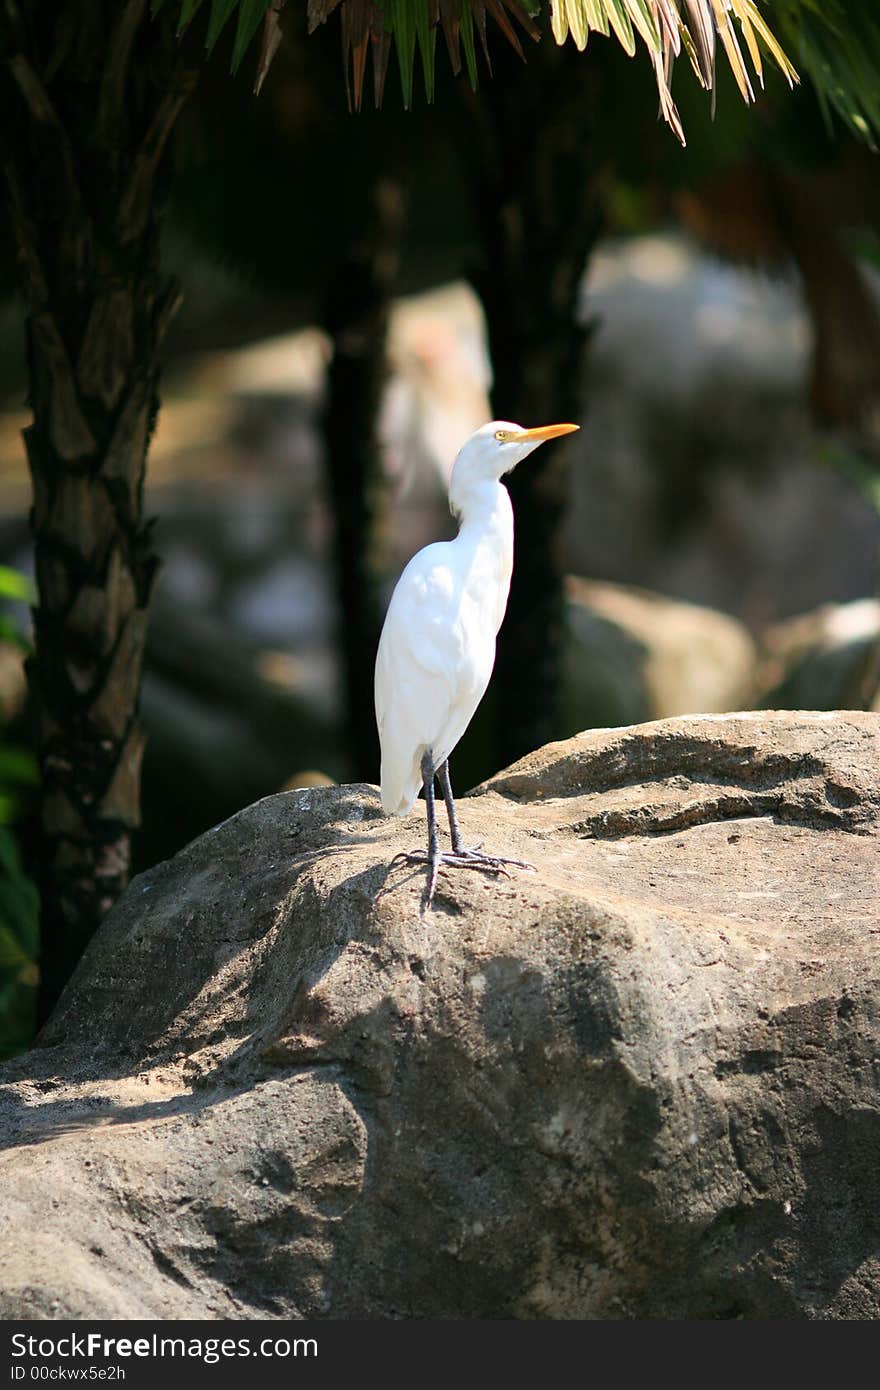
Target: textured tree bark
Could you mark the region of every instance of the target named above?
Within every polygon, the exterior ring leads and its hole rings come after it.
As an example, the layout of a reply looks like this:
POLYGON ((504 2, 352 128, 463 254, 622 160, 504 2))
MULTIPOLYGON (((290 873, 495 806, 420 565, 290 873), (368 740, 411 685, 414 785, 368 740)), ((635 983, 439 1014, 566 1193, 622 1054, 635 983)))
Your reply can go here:
POLYGON ((158 411, 158 346, 179 300, 179 289, 159 273, 159 219, 168 135, 195 78, 183 70, 170 23, 151 21, 146 0, 84 0, 59 6, 52 0, 33 0, 26 7, 7 0, 4 17, 2 158, 9 212, 26 306, 32 423, 24 434, 33 487, 32 529, 35 543, 38 601, 29 677, 41 773, 42 1011, 45 1015, 96 927, 128 879, 131 830, 138 822, 142 735, 136 713, 147 615, 157 565, 142 518, 142 494, 148 444, 158 411))
MULTIPOLYGON (((588 332, 576 318, 578 290, 600 223, 595 142, 592 137, 596 64, 585 63, 570 43, 559 49, 547 33, 538 47, 528 47, 526 72, 501 72, 483 85, 471 108, 478 137, 474 197, 482 238, 482 263, 471 277, 485 310, 494 380, 491 399, 496 416, 531 425, 578 419, 582 408, 583 358, 588 332)), ((570 446, 566 443, 541 449, 507 479, 516 515, 516 557, 507 614, 499 638, 495 677, 499 714, 496 723, 496 759, 501 767, 555 737, 564 630, 562 524, 567 499, 570 446)), ((518 61, 512 54, 492 53, 496 70, 518 61)))
POLYGON ((342 654, 346 724, 352 773, 357 780, 378 781, 379 756, 373 697, 373 672, 382 618, 380 579, 384 571, 382 554, 387 500, 378 429, 382 394, 387 374, 386 348, 390 300, 397 267, 402 208, 399 187, 393 180, 379 180, 359 236, 336 267, 324 301, 323 323, 331 337, 333 354, 328 373, 326 402, 322 418, 327 484, 334 525, 334 561, 339 621, 338 651, 342 654))

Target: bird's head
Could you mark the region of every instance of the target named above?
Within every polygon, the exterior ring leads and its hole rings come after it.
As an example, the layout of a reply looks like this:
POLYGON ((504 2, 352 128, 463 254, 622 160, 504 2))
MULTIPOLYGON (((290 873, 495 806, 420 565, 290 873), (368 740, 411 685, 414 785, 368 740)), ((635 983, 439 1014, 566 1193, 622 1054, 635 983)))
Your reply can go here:
POLYGON ((455 499, 483 482, 497 482, 544 442, 578 430, 578 425, 567 423, 551 425, 528 429, 510 421, 493 421, 478 429, 465 441, 455 461, 450 486, 450 498, 454 511, 460 511, 455 499))

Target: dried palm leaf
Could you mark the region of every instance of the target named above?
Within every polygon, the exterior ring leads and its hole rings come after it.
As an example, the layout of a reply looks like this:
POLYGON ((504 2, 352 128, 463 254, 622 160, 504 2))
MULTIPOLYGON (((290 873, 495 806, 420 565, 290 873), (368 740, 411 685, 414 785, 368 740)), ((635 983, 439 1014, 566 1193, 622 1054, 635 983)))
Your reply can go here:
POLYGON ((763 86, 762 44, 790 83, 798 80, 793 66, 752 0, 551 0, 551 31, 557 43, 564 43, 570 34, 579 49, 585 47, 591 30, 604 35, 613 34, 630 57, 636 50, 636 35, 642 39, 653 63, 662 116, 683 144, 683 129, 671 92, 672 62, 683 46, 701 86, 714 93, 716 74, 716 54, 719 41, 744 101, 754 101, 754 87, 735 24, 737 23, 756 77, 763 86))

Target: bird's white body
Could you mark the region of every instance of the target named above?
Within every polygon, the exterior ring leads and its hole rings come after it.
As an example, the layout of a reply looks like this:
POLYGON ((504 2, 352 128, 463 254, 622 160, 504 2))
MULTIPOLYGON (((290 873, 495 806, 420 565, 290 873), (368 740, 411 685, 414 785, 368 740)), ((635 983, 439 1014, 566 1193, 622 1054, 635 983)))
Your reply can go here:
POLYGON ((382 751, 381 792, 384 811, 404 816, 412 810, 422 785, 421 758, 430 749, 436 767, 443 763, 461 738, 485 692, 494 667, 496 639, 506 609, 513 564, 513 510, 505 486, 489 478, 469 491, 469 503, 455 540, 433 544, 418 552, 405 568, 392 595, 378 650, 375 680, 375 703, 382 751))
POLYGON ((461 522, 455 540, 430 545, 416 554, 405 568, 393 592, 379 644, 375 674, 375 701, 381 748, 381 794, 384 811, 404 816, 412 810, 424 780, 423 757, 429 752, 433 770, 440 770, 466 729, 488 685, 494 665, 496 637, 505 613, 513 568, 514 528, 511 500, 500 479, 544 441, 578 428, 573 425, 557 425, 528 430, 509 422, 495 421, 475 432, 460 450, 450 480, 450 506, 461 522))

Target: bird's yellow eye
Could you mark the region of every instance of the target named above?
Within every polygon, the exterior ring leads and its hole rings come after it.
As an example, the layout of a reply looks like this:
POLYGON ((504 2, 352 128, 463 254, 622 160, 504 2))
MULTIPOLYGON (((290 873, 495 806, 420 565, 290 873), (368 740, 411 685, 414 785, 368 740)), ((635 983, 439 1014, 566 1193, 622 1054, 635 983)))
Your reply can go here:
POLYGON ((509 431, 501 430, 495 431, 495 439, 499 442, 507 442, 510 436, 509 431))

